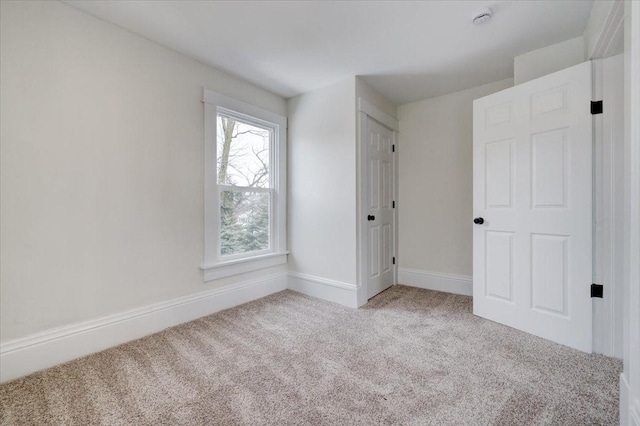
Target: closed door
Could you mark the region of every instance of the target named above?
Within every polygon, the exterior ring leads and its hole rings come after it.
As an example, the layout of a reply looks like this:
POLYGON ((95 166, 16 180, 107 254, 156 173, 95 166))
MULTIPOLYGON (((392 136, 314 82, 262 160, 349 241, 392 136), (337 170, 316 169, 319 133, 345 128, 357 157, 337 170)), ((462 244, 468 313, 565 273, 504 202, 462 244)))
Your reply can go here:
POLYGON ((394 133, 390 130, 367 115, 365 142, 367 171, 366 206, 367 204, 366 220, 368 224, 367 229, 367 258, 368 298, 372 297, 394 284, 393 262, 394 230, 393 195, 394 164, 393 160, 394 150, 394 133))
POLYGON ((477 315, 589 353, 592 349, 592 305, 590 295, 592 272, 592 117, 590 113, 591 89, 591 64, 587 62, 474 101, 473 133, 474 225, 473 252, 473 310, 477 315))

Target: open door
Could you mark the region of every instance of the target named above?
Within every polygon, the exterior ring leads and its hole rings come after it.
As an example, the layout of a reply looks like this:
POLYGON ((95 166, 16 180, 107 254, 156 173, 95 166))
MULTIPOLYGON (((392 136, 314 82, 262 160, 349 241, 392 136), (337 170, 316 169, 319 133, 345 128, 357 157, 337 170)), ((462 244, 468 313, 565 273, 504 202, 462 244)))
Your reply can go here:
POLYGON ((395 237, 393 192, 395 187, 394 180, 394 132, 371 117, 366 115, 364 145, 366 176, 366 197, 367 230, 364 236, 366 251, 366 261, 367 297, 371 298, 394 284, 394 245, 395 237))
POLYGON ((473 252, 473 304, 474 314, 586 352, 592 352, 592 304, 590 296, 592 273, 592 167, 591 62, 586 62, 474 101, 473 133, 474 225, 473 252))

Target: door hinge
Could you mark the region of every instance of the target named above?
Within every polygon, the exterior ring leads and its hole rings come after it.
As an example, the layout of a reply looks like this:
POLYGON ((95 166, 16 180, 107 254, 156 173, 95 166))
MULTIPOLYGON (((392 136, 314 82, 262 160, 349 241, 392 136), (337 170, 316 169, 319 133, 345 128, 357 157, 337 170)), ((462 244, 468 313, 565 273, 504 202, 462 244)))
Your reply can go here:
POLYGON ((395 144, 393 144, 392 147, 392 152, 395 152, 395 144))
POLYGON ((392 208, 395 208, 395 201, 392 201, 392 208))
POLYGON ((396 258, 394 256, 392 259, 392 264, 396 265, 395 264, 396 262, 396 258))
POLYGON ((594 298, 603 298, 603 285, 593 283, 591 286, 591 297, 594 298))
POLYGON ((603 112, 603 101, 601 100, 599 101, 591 101, 591 114, 593 115, 602 114, 603 112))

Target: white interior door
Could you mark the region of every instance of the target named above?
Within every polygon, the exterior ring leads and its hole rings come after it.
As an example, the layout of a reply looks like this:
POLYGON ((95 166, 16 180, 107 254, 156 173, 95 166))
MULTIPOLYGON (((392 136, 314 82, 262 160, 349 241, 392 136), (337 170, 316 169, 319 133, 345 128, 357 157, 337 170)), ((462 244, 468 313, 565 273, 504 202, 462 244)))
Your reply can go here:
POLYGON ((367 229, 366 243, 367 251, 367 263, 368 297, 370 298, 392 285, 394 276, 393 269, 393 250, 395 238, 393 202, 394 178, 393 160, 394 150, 394 132, 367 115, 366 122, 365 146, 367 163, 366 211, 367 229))
POLYGON ((590 113, 591 89, 591 64, 587 62, 477 100, 474 104, 473 132, 474 194, 473 297, 474 314, 586 352, 592 352, 592 304, 590 296, 592 273, 592 117, 590 113))

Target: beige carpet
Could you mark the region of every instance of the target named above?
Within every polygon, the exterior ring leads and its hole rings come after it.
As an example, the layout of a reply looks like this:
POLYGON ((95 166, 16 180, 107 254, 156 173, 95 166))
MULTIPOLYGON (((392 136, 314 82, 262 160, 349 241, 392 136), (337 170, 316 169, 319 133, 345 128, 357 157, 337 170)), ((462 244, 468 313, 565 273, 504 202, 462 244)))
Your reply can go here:
POLYGON ((411 425, 523 425, 534 424, 577 425, 616 424, 618 416, 618 379, 622 363, 606 357, 584 354, 476 317, 471 314, 471 298, 396 285, 371 301, 365 309, 353 310, 289 291, 280 293, 0 386, 0 424, 210 425, 243 424, 305 425, 310 424, 352 425, 402 424, 411 425))

